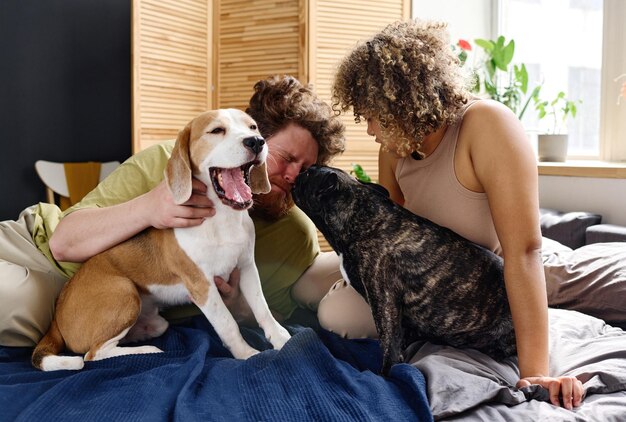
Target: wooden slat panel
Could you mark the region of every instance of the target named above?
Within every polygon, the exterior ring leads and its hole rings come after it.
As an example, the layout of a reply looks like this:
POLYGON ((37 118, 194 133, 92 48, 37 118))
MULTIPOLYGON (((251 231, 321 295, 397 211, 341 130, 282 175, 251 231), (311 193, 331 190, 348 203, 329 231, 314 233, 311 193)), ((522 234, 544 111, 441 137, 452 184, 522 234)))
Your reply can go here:
MULTIPOLYGON (((310 36, 312 42, 310 55, 313 68, 310 69, 311 79, 316 88, 316 92, 326 101, 330 101, 332 80, 339 61, 355 46, 356 42, 370 37, 388 24, 399 19, 406 19, 410 18, 409 0, 372 0, 368 1, 346 0, 339 2, 328 0, 311 0, 311 15, 316 17, 311 23, 310 36)), ((345 153, 334 160, 333 165, 350 172, 353 163, 359 163, 374 181, 378 179, 378 147, 373 138, 367 135, 365 122, 356 125, 351 111, 342 116, 347 128, 346 134, 347 144, 345 153)), ((331 249, 320 234, 320 243, 324 251, 331 249)))
MULTIPOLYGON (((341 2, 326 0, 317 0, 312 2, 316 18, 312 25, 312 30, 315 34, 315 44, 311 47, 316 58, 316 64, 315 69, 311 71, 313 75, 312 81, 315 85, 317 93, 326 101, 330 101, 330 91, 335 69, 339 61, 359 41, 371 36, 388 24, 399 19, 407 19, 407 0, 379 0, 373 1, 345 0, 341 2)), ((344 169, 349 170, 349 163, 359 159, 366 158, 373 163, 377 162, 378 145, 366 133, 366 127, 364 123, 358 125, 354 122, 352 114, 348 112, 343 118, 347 126, 348 141, 346 153, 335 161, 344 169)), ((377 179, 377 171, 375 165, 368 173, 377 179)))
MULTIPOLYGON (((338 61, 359 41, 370 36, 392 21, 410 18, 410 0, 345 0, 341 2, 326 0, 215 0, 217 28, 213 24, 213 0, 133 0, 133 152, 137 151, 165 139, 172 139, 190 118, 211 106, 245 108, 255 82, 272 74, 289 74, 314 84, 317 93, 326 101, 330 101, 331 84, 338 61), (215 93, 209 88, 216 85, 215 93)), ((366 133, 366 124, 355 124, 351 112, 341 117, 347 123, 347 152, 333 161, 335 165, 350 172, 352 163, 359 163, 376 181, 378 145, 366 133)))
POLYGON ((133 154, 159 141, 174 138, 178 132, 193 117, 211 107, 211 91, 212 35, 212 0, 133 0, 132 58, 133 84, 133 154))
POLYGON ((300 0, 221 0, 219 14, 219 45, 218 106, 245 109, 249 100, 255 82, 273 74, 289 74, 300 78, 300 57, 305 54, 300 45, 301 29, 299 19, 300 0))

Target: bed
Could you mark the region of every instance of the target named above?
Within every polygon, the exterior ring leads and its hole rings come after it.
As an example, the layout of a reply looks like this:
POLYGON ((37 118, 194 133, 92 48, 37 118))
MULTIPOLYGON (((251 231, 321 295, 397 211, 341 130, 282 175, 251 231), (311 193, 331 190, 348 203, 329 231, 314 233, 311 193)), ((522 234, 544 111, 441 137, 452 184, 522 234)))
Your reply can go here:
POLYGON ((550 209, 541 209, 541 222, 543 237, 542 256, 546 278, 549 306, 551 375, 574 375, 583 382, 585 398, 581 406, 572 411, 553 406, 549 403, 546 390, 535 386, 519 390, 510 387, 519 379, 515 359, 498 362, 475 350, 462 350, 427 343, 410 345, 411 365, 420 370, 427 380, 427 395, 435 421, 626 421, 626 331, 626 267, 626 228, 602 223, 602 215, 585 212, 561 212, 550 209))
MULTIPOLYGON (((520 389, 514 388, 518 375, 515 358, 498 362, 475 350, 463 350, 424 342, 411 344, 406 352, 408 362, 393 366, 389 377, 379 377, 381 352, 375 340, 345 340, 310 323, 292 320, 286 325, 293 336, 281 351, 273 351, 259 330, 241 328, 247 342, 263 351, 245 362, 232 359, 206 320, 201 316, 171 327, 163 336, 148 342, 166 351, 162 354, 128 356, 87 363, 84 371, 43 373, 32 368, 29 361, 31 349, 0 347, 0 421, 64 420, 211 421, 486 421, 626 421, 626 331, 626 247, 626 242, 587 242, 578 238, 573 244, 571 221, 584 222, 583 240, 588 229, 600 223, 598 219, 560 219, 571 225, 561 231, 569 238, 544 239, 543 257, 550 305, 551 371, 553 375, 573 375, 582 380, 586 396, 581 407, 571 411, 549 405, 546 391, 536 386, 520 389)), ((550 225, 542 220, 543 233, 559 238, 553 214, 550 225)), ((620 228, 608 227, 613 240, 622 240, 620 228)), ((596 226, 593 239, 603 241, 596 226)))
POLYGON ((162 354, 126 356, 87 363, 82 371, 60 371, 44 373, 34 369, 29 363, 31 348, 0 348, 0 421, 243 421, 339 421, 432 420, 425 392, 425 381, 420 371, 407 364, 398 365, 386 379, 378 376, 382 356, 376 340, 347 341, 331 333, 298 326, 288 327, 293 336, 281 351, 267 350, 270 346, 258 330, 242 328, 243 338, 263 352, 245 361, 233 359, 204 317, 198 315, 187 322, 170 327, 163 336, 148 342, 166 351, 162 354))
POLYGON ((586 397, 581 406, 571 411, 550 405, 546 390, 533 386, 519 390, 510 387, 519 379, 516 363, 513 359, 497 362, 483 354, 472 350, 462 350, 430 344, 414 345, 411 364, 422 372, 427 381, 427 392, 434 419, 444 421, 614 421, 626 421, 626 333, 619 328, 613 327, 601 320, 576 311, 550 309, 551 369, 552 375, 573 375, 582 381, 586 397))

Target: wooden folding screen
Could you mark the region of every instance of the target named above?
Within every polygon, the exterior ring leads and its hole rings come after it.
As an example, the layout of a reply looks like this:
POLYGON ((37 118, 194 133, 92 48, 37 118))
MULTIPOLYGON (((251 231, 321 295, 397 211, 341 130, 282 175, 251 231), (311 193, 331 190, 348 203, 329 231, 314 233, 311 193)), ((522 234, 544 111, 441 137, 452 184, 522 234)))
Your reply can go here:
MULTIPOLYGON (((161 140, 173 138, 189 119, 206 109, 221 107, 245 108, 254 82, 271 74, 291 74, 303 81, 313 82, 320 97, 330 101, 330 86, 337 61, 359 41, 395 20, 410 17, 410 0, 345 0, 341 2, 326 0, 132 0, 132 54, 133 152, 138 151, 161 140)), ((336 164, 347 169, 352 161, 360 163, 376 177, 376 145, 365 133, 365 127, 355 125, 351 115, 344 116, 348 129, 348 151, 336 164)))
MULTIPOLYGON (((331 84, 339 60, 356 45, 359 40, 367 39, 393 21, 410 18, 410 0, 384 0, 370 1, 348 0, 341 1, 321 0, 310 0, 310 7, 309 57, 310 79, 316 86, 316 90, 325 100, 330 101, 331 84)), ((371 137, 366 134, 366 126, 364 122, 358 125, 354 122, 353 113, 349 112, 342 116, 347 128, 347 145, 346 152, 335 160, 334 165, 349 171, 352 163, 361 164, 370 176, 376 181, 378 175, 377 168, 378 146, 371 137)))
MULTIPOLYGON (((309 25, 308 45, 309 79, 314 85, 318 94, 326 101, 331 102, 331 87, 334 74, 339 61, 345 54, 355 47, 358 41, 368 38, 388 24, 396 20, 410 17, 410 0, 391 0, 369 1, 347 0, 342 1, 320 0, 309 0, 309 25)), ((352 112, 340 116, 346 125, 347 144, 345 153, 334 160, 332 164, 347 171, 351 170, 352 163, 359 163, 373 179, 377 181, 378 173, 377 168, 378 146, 371 137, 367 135, 365 122, 356 125, 352 112)), ((322 250, 330 250, 330 246, 319 232, 318 236, 322 250)))
MULTIPOLYGON (((273 74, 290 74, 305 82, 311 82, 319 96, 330 103, 332 79, 339 60, 361 40, 367 38, 394 20, 410 18, 410 0, 216 0, 133 0, 132 42, 133 94, 133 153, 159 141, 174 138, 179 130, 193 117, 206 109, 231 107, 245 109, 255 82, 273 74)), ((349 171, 352 163, 361 164, 373 179, 377 180, 377 163, 378 145, 366 133, 366 124, 355 125, 352 114, 341 116, 347 127, 347 146, 345 154, 335 160, 333 164, 349 171)), ((322 240, 324 250, 329 248, 322 240)))
POLYGON ((213 11, 212 0, 132 0, 132 132, 133 154, 162 140, 173 139, 189 120, 203 111, 213 108, 212 86, 213 58, 213 11))
POLYGON ((220 0, 216 9, 217 27, 215 43, 218 66, 216 82, 217 102, 221 108, 231 107, 245 109, 252 93, 255 82, 274 74, 288 74, 306 81, 304 55, 305 32, 301 29, 308 25, 303 18, 305 1, 301 0, 220 0))

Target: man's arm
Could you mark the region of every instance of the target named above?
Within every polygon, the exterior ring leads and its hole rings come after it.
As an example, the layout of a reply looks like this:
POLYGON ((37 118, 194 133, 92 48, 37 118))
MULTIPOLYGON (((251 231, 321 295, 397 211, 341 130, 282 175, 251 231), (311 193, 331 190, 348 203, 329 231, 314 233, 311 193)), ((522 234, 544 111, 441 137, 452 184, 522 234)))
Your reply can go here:
POLYGON ((201 182, 194 179, 192 196, 188 201, 180 205, 175 204, 165 182, 160 183, 150 191, 126 202, 103 208, 96 207, 80 209, 65 216, 58 225, 49 242, 50 249, 56 261, 84 262, 91 257, 133 236, 148 227, 165 228, 186 227, 200 225, 204 219, 216 214, 212 202, 206 197, 206 186, 201 182))

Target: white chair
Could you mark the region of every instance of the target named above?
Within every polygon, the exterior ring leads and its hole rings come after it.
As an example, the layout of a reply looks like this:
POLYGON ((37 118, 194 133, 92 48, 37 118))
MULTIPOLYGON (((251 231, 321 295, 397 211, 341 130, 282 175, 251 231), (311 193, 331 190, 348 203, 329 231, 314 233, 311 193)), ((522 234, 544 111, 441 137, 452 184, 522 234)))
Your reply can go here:
MULTIPOLYGON (((64 163, 47 161, 43 160, 38 160, 35 164, 35 170, 46 187, 46 198, 49 203, 56 203, 54 195, 55 193, 63 197, 69 198, 70 195, 65 173, 64 163)), ((120 165, 120 161, 111 161, 107 162, 101 163, 99 181, 103 180, 114 170, 120 165)))

